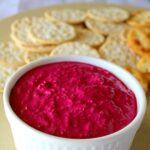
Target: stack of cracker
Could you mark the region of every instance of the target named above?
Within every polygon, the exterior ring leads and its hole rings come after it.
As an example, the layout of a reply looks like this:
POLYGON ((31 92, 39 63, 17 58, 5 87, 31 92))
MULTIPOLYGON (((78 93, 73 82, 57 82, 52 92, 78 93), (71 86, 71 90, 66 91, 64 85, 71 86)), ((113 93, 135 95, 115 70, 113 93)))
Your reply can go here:
POLYGON ((2 91, 6 80, 10 74, 23 65, 37 59, 42 58, 46 56, 67 55, 81 55, 105 59, 106 60, 114 63, 123 67, 128 71, 134 75, 141 84, 146 92, 148 91, 148 81, 150 81, 150 43, 150 38, 148 37, 150 34, 150 11, 139 11, 135 13, 132 13, 122 8, 116 7, 109 7, 93 8, 86 10, 72 8, 56 9, 49 10, 45 12, 43 16, 39 17, 36 16, 23 18, 13 21, 11 27, 11 32, 10 34, 11 40, 6 43, 0 43, 0 65, 1 69, 0 76, 3 78, 0 78, 0 90, 2 91))

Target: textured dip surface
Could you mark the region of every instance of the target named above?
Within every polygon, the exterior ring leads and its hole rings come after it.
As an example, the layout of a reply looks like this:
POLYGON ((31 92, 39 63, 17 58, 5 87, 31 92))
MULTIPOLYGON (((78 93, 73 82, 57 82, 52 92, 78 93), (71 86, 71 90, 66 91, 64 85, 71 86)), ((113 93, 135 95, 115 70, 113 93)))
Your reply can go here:
POLYGON ((13 88, 10 95, 10 103, 12 108, 17 115, 25 122, 29 125, 43 132, 53 135, 68 138, 90 138, 99 137, 113 133, 123 128, 129 124, 135 117, 137 113, 137 105, 135 96, 132 91, 125 86, 119 79, 109 72, 101 68, 91 65, 82 63, 74 62, 61 62, 59 63, 55 63, 43 65, 33 69, 23 75, 17 82, 13 88))

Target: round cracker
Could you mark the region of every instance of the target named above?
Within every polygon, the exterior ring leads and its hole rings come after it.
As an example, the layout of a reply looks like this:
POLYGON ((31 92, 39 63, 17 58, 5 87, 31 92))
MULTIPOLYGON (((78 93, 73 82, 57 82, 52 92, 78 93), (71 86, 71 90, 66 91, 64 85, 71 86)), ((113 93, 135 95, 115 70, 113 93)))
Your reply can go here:
POLYGON ((150 48, 149 50, 145 50, 142 46, 138 40, 138 38, 137 38, 134 30, 130 30, 127 35, 127 42, 129 46, 131 49, 132 50, 140 56, 142 56, 146 54, 148 54, 149 56, 150 52, 150 48))
POLYGON ((75 39, 73 40, 75 41, 86 44, 90 46, 98 46, 102 44, 104 42, 105 38, 102 34, 98 34, 86 29, 84 29, 78 28, 77 30, 76 28, 77 35, 75 39))
POLYGON ((145 33, 144 31, 139 28, 134 28, 134 30, 136 37, 140 44, 145 50, 146 51, 150 51, 150 43, 149 34, 145 33))
POLYGON ((0 64, 2 64, 6 66, 16 66, 14 67, 24 65, 23 57, 24 53, 25 52, 21 49, 17 49, 15 45, 11 42, 6 42, 8 43, 1 43, 0 46, 0 64))
POLYGON ((105 8, 93 9, 89 10, 88 12, 88 16, 93 19, 106 22, 116 22, 114 23, 122 22, 128 19, 130 15, 128 11, 121 8, 115 7, 103 7, 105 8))
POLYGON ((48 57, 50 54, 50 52, 36 53, 38 52, 34 53, 36 52, 29 52, 29 51, 25 53, 24 56, 24 60, 26 63, 30 63, 30 62, 44 57, 48 57))
POLYGON ((150 73, 150 55, 145 55, 138 61, 137 65, 137 69, 144 73, 150 73))
POLYGON ((133 26, 137 26, 150 25, 150 11, 148 10, 144 11, 140 11, 142 12, 138 13, 131 18, 128 22, 129 25, 133 26))
POLYGON ((78 9, 68 8, 64 9, 56 10, 49 11, 45 13, 46 18, 48 18, 50 20, 55 20, 64 22, 72 24, 76 24, 84 22, 84 21, 86 17, 86 11, 78 9))
POLYGON ((112 40, 116 38, 120 38, 121 41, 127 42, 127 35, 130 30, 130 27, 128 26, 125 27, 127 28, 124 28, 118 32, 116 32, 109 34, 110 35, 106 38, 109 40, 112 40))
POLYGON ((120 35, 121 40, 125 41, 126 43, 127 41, 127 35, 130 30, 130 27, 124 29, 119 33, 116 34, 120 35))
POLYGON ((145 78, 141 72, 136 69, 132 67, 126 66, 125 69, 131 73, 139 82, 143 88, 146 93, 148 92, 148 82, 146 78, 145 78))
POLYGON ((123 23, 118 24, 114 23, 110 23, 100 22, 99 21, 88 18, 89 19, 86 19, 85 23, 87 27, 88 28, 93 31, 93 32, 102 34, 107 35, 111 34, 112 33, 119 32, 128 27, 127 26, 127 25, 123 23))
POLYGON ((93 48, 89 47, 88 45, 77 42, 68 42, 70 43, 65 43, 60 45, 53 49, 51 55, 80 55, 87 56, 96 57, 100 57, 99 53, 93 48))
POLYGON ((136 66, 137 61, 139 60, 139 56, 137 55, 132 51, 130 49, 127 45, 125 41, 121 40, 121 38, 116 36, 116 34, 114 35, 110 35, 107 40, 103 46, 99 48, 99 51, 102 57, 107 60, 111 62, 115 63, 121 66, 125 66, 127 65, 132 66, 136 66))
POLYGON ((34 41, 29 37, 28 32, 29 32, 28 29, 29 31, 30 21, 32 21, 28 18, 22 18, 24 19, 17 20, 12 23, 11 28, 11 34, 10 36, 12 40, 16 43, 16 45, 30 46, 37 45, 41 45, 38 43, 34 43, 34 41))
POLYGON ((76 35, 74 28, 70 25, 62 22, 53 22, 41 17, 42 18, 38 17, 40 18, 35 17, 34 19, 33 17, 31 24, 29 32, 30 37, 35 43, 46 44, 57 44, 73 39, 76 35))
POLYGON ((17 47, 24 50, 24 51, 28 51, 38 53, 49 52, 54 48, 57 46, 50 45, 46 45, 34 46, 24 46, 20 44, 18 44, 17 47))

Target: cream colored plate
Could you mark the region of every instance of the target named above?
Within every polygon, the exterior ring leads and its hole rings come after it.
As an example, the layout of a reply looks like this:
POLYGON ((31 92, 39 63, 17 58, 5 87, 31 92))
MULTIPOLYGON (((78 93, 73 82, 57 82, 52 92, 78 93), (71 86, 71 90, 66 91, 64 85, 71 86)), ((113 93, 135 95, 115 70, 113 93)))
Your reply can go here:
MULTIPOLYGON (((32 15, 40 16, 42 15, 44 11, 56 8, 65 8, 69 7, 74 8, 80 8, 84 9, 93 8, 99 8, 104 6, 108 6, 105 4, 72 4, 68 5, 62 5, 52 6, 45 8, 33 10, 13 16, 7 19, 3 20, 0 21, 0 41, 5 41, 9 39, 10 29, 10 25, 12 22, 13 21, 20 18, 24 16, 34 16, 32 15)), ((150 105, 148 101, 148 106, 144 121, 142 125, 142 126, 137 134, 133 143, 132 148, 131 150, 149 150, 150 148, 150 140, 149 142, 150 136, 150 105)), ((2 95, 0 95, 0 150, 15 150, 15 149, 11 133, 10 128, 7 121, 5 116, 4 113, 2 99, 2 95)), ((136 8, 126 7, 128 10, 132 11, 136 10, 136 8)), ((149 99, 150 101, 150 98, 149 99)))

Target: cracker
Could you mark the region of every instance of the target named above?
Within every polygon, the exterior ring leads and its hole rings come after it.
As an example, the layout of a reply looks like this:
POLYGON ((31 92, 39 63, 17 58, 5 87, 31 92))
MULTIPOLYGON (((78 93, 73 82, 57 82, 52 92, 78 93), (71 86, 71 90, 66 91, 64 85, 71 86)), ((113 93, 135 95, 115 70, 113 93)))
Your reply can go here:
POLYGON ((78 9, 68 8, 64 9, 56 10, 49 11, 45 13, 46 18, 48 18, 50 20, 55 20, 64 22, 72 24, 77 24, 83 22, 84 22, 84 21, 86 17, 86 11, 78 9))
POLYGON ((130 27, 128 27, 126 28, 121 31, 119 32, 121 33, 116 33, 120 36, 121 40, 122 40, 126 42, 127 42, 127 37, 129 30, 130 32, 130 27))
POLYGON ((6 66, 16 66, 14 67, 24 65, 23 57, 24 53, 24 51, 20 49, 17 49, 13 43, 12 42, 8 42, 6 43, 1 43, 0 46, 0 64, 2 64, 6 66))
POLYGON ((53 49, 51 55, 80 55, 87 56, 96 57, 100 57, 99 53, 93 48, 89 47, 88 45, 77 42, 70 42, 60 45, 53 49))
POLYGON ((50 52, 36 53, 38 52, 34 53, 36 52, 29 52, 29 51, 25 53, 24 56, 24 60, 26 63, 30 63, 32 61, 45 57, 50 55, 50 52))
POLYGON ((102 34, 98 34, 86 29, 84 29, 78 28, 77 30, 76 28, 77 35, 75 39, 73 40, 79 42, 86 44, 90 46, 98 46, 102 44, 104 42, 105 38, 102 34))
POLYGON ((138 29, 133 30, 135 31, 135 36, 136 34, 137 39, 141 45, 145 50, 145 51, 149 50, 150 52, 150 43, 149 34, 146 34, 143 30, 136 28, 138 29))
POLYGON ((56 44, 55 46, 53 45, 47 45, 33 46, 24 46, 20 44, 18 44, 17 47, 24 50, 24 51, 28 51, 38 53, 48 52, 52 50, 52 49, 56 47, 56 44))
POLYGON ((137 26, 150 25, 150 11, 148 10, 144 11, 140 11, 142 12, 138 13, 131 18, 128 22, 129 25, 133 26, 137 26))
POLYGON ((87 27, 88 28, 94 32, 106 35, 108 35, 112 33, 119 32, 128 27, 127 26, 125 23, 115 24, 117 23, 110 23, 100 22, 96 20, 91 19, 87 18, 89 19, 86 19, 85 23, 87 27))
POLYGON ((8 68, 4 67, 6 66, 0 65, 0 93, 3 92, 4 87, 6 82, 10 75, 11 75, 15 72, 16 68, 10 67, 6 67, 8 68))
POLYGON ((134 68, 127 66, 124 68, 131 73, 139 82, 143 88, 146 93, 148 92, 148 82, 146 78, 145 78, 141 72, 134 68))
POLYGON ((100 47, 99 51, 102 57, 107 60, 111 62, 115 63, 121 66, 125 66, 127 65, 131 66, 135 66, 138 60, 139 60, 139 56, 138 56, 132 51, 130 49, 127 45, 125 41, 121 40, 121 38, 116 36, 117 35, 110 35, 105 43, 102 47, 100 47))
POLYGON ((144 73, 150 73, 150 55, 145 55, 138 61, 137 65, 137 69, 144 73))
POLYGON ((150 54, 150 49, 147 49, 147 50, 144 48, 143 47, 140 43, 136 35, 135 30, 130 30, 127 35, 127 42, 130 48, 136 53, 140 56, 142 56, 146 54, 150 55, 148 54, 150 54))
POLYGON ((74 28, 70 25, 62 22, 53 22, 41 17, 37 18, 38 17, 34 17, 32 20, 29 32, 30 37, 35 43, 44 44, 57 44, 73 39, 76 35, 74 28))
POLYGON ((34 43, 34 41, 29 37, 28 32, 29 32, 28 29, 29 31, 30 21, 32 21, 28 18, 22 18, 24 19, 17 20, 12 23, 11 28, 11 35, 10 35, 12 40, 16 43, 16 45, 20 44, 24 46, 28 46, 39 45, 39 43, 34 43))
POLYGON ((106 22, 116 22, 114 23, 122 22, 128 19, 130 15, 128 11, 121 8, 115 7, 103 7, 105 8, 93 9, 89 10, 88 12, 88 16, 93 19, 106 22))
POLYGON ((125 28, 124 28, 118 32, 116 32, 109 34, 109 37, 108 35, 107 39, 112 40, 118 38, 120 38, 121 41, 127 42, 127 35, 130 30, 130 27, 128 26, 125 28))

